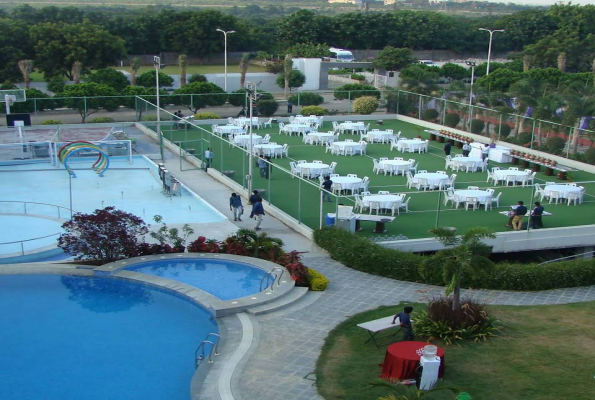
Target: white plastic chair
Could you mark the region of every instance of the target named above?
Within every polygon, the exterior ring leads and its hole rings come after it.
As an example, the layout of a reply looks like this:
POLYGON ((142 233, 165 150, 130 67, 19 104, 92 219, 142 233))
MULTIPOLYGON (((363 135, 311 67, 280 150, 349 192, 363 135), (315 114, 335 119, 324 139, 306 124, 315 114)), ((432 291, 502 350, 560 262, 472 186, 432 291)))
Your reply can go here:
POLYGON ((550 191, 549 194, 549 204, 551 204, 553 200, 555 200, 555 204, 558 204, 559 200, 560 200, 561 196, 559 191, 550 191))
POLYGON ((491 198, 491 206, 493 206, 493 203, 496 203, 496 206, 500 208, 499 201, 502 194, 502 192, 499 192, 497 196, 491 198))
POLYGON ((567 204, 569 207, 571 203, 574 202, 575 207, 578 203, 580 199, 580 193, 575 192, 571 192, 569 193, 568 194, 567 200, 567 204))
POLYGON ((389 195, 390 193, 390 191, 378 191, 378 194, 381 195, 389 195))
POLYGON ((379 215, 380 209, 381 207, 380 202, 376 201, 369 201, 369 214, 372 214, 373 211, 376 210, 376 214, 379 215))
POLYGON ((405 201, 405 197, 401 202, 399 206, 399 209, 403 209, 406 211, 404 212, 409 212, 408 204, 411 199, 411 197, 408 197, 405 201))
POLYGON ((478 199, 474 197, 467 197, 465 203, 465 209, 467 212, 470 206, 471 206, 474 212, 478 207, 478 199))
POLYGON ((377 175, 378 175, 381 170, 379 162, 377 159, 373 159, 373 173, 377 175))

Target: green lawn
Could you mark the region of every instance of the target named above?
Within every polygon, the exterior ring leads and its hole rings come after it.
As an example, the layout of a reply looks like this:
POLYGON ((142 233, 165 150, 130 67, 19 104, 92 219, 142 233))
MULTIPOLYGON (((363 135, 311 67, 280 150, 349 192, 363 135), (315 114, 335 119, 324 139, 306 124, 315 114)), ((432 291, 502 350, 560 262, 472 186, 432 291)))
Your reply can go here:
MULTIPOLYGON (((529 307, 507 306, 489 306, 489 310, 501 323, 504 328, 498 337, 484 343, 466 343, 445 347, 445 382, 471 394, 473 400, 555 400, 560 399, 587 400, 593 398, 594 388, 592 361, 595 356, 595 344, 592 333, 592 316, 595 311, 595 302, 562 305, 529 307)), ((327 400, 371 400, 390 393, 390 389, 369 387, 367 383, 379 377, 388 342, 378 350, 372 343, 364 344, 369 334, 355 325, 402 311, 403 305, 384 307, 357 315, 342 323, 328 335, 317 364, 316 372, 318 392, 327 400)), ((419 304, 415 306, 416 311, 425 306, 419 304)), ((398 333, 395 340, 401 340, 398 333)))
MULTIPOLYGON (((372 158, 400 156, 406 158, 413 158, 420 163, 419 168, 433 172, 444 169, 442 144, 431 142, 429 154, 400 153, 395 150, 391 152, 388 144, 372 144, 368 146, 367 156, 335 156, 325 152, 324 147, 303 144, 301 138, 294 136, 279 135, 277 125, 257 132, 262 135, 269 133, 278 144, 288 143, 290 159, 272 159, 276 165, 289 170, 290 160, 321 160, 327 163, 337 161, 336 172, 342 175, 353 173, 360 177, 369 176, 371 181, 369 190, 374 193, 380 190, 388 190, 393 193, 407 193, 411 196, 410 213, 401 213, 393 223, 387 225, 389 235, 404 235, 409 238, 429 237, 428 230, 438 225, 458 227, 460 232, 475 226, 485 226, 497 231, 506 231, 507 218, 497 212, 508 209, 520 199, 531 205, 533 187, 496 187, 496 193, 503 191, 500 203, 500 209, 471 211, 444 206, 437 191, 419 192, 415 189, 407 190, 405 177, 377 175, 372 174, 372 158)), ((271 180, 261 179, 255 167, 253 187, 267 189, 266 199, 313 229, 319 226, 320 197, 318 187, 318 180, 306 182, 277 169, 273 171, 271 180)), ((234 170, 234 180, 245 185, 245 176, 248 172, 248 157, 242 149, 230 146, 227 142, 197 129, 190 130, 166 131, 166 137, 178 141, 201 139, 209 141, 215 155, 214 167, 219 170, 234 170)), ((583 204, 569 207, 565 204, 545 204, 545 209, 554 215, 543 218, 545 227, 560 227, 595 223, 595 201, 592 195, 595 191, 595 184, 586 182, 587 195, 583 204)), ((390 128, 403 132, 402 136, 411 138, 419 134, 426 137, 421 127, 391 119, 380 126, 373 123, 371 127, 390 128)), ((470 185, 487 187, 486 173, 480 172, 471 173, 459 172, 455 188, 465 188, 470 185)), ((335 197, 335 202, 322 204, 324 213, 335 212, 337 203, 354 204, 352 197, 335 197)), ((595 175, 578 171, 571 174, 571 179, 576 182, 595 181, 595 175)), ((373 223, 363 223, 363 235, 372 235, 373 223)), ((548 177, 540 173, 536 182, 557 181, 556 177, 548 177)), ((327 122, 322 130, 329 130, 332 126, 327 122)), ((453 153, 461 152, 458 148, 453 153)))

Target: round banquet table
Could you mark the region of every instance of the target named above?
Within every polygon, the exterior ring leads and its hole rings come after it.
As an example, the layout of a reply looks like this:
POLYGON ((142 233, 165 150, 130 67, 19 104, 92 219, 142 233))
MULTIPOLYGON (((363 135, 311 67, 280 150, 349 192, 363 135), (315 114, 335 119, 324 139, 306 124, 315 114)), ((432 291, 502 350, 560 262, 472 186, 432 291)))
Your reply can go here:
POLYGON ((234 125, 223 125, 225 126, 220 126, 217 128, 222 135, 237 134, 243 133, 245 131, 240 126, 234 125))
POLYGON ((251 119, 249 118, 241 117, 239 118, 233 119, 233 123, 236 125, 241 126, 250 125, 251 121, 251 119))
POLYGON ((284 133, 285 132, 294 133, 300 133, 300 131, 306 133, 311 132, 312 130, 310 126, 310 125, 305 124, 294 123, 290 124, 286 124, 283 128, 284 133))
POLYGON ((343 130, 354 131, 359 131, 365 129, 365 127, 364 123, 359 122, 353 123, 354 122, 348 123, 347 122, 339 124, 340 130, 345 131, 343 130))
POLYGON ((318 117, 307 117, 304 116, 300 117, 294 117, 294 122, 300 124, 307 124, 309 125, 312 124, 320 122, 318 117))
POLYGON ((552 191, 556 191, 559 192, 561 198, 568 198, 568 194, 571 193, 580 193, 581 189, 577 186, 567 185, 548 185, 544 187, 544 192, 546 196, 550 195, 552 191))
POLYGON ((461 201, 466 201, 467 198, 476 198, 480 204, 484 204, 488 198, 492 197, 491 193, 484 190, 476 190, 467 189, 463 190, 455 190, 454 193, 461 201))
POLYGON ((473 171, 475 171, 479 168, 480 168, 483 162, 481 158, 473 157, 455 157, 451 160, 454 166, 454 163, 459 163, 459 168, 466 168, 468 164, 468 163, 473 162, 475 163, 475 167, 473 171))
MULTIPOLYGON (((424 347, 431 343, 416 341, 401 341, 388 346, 383 364, 381 364, 382 368, 382 373, 380 377, 383 379, 396 379, 400 380, 407 379, 414 379, 418 376, 416 370, 419 364, 420 357, 422 356, 424 347)), ((439 371, 439 378, 443 377, 445 368, 444 350, 438 346, 437 351, 437 355, 441 360, 439 371)))
POLYGON ((260 144, 262 137, 259 135, 254 134, 250 135, 251 134, 247 134, 245 135, 235 135, 233 139, 234 143, 242 147, 249 147, 250 143, 250 138, 252 135, 252 143, 253 145, 260 144))
POLYGON ((379 165, 382 170, 386 170, 388 168, 387 167, 394 171, 395 174, 400 172, 403 176, 408 169, 411 165, 411 163, 407 160, 385 160, 379 162, 379 165))
POLYGON ((414 152, 419 149, 423 146, 425 145, 425 141, 412 139, 407 139, 403 140, 399 140, 397 143, 397 147, 399 151, 404 152, 406 149, 410 152, 414 152))
POLYGON ((363 179, 359 178, 343 176, 338 176, 340 177, 335 177, 331 178, 333 184, 337 184, 341 185, 341 190, 351 190, 358 189, 360 188, 363 181, 363 179))
POLYGON ((363 146, 358 142, 353 142, 340 141, 336 142, 333 142, 332 145, 333 150, 337 151, 340 155, 341 154, 345 155, 345 148, 349 148, 353 149, 351 154, 355 154, 361 150, 361 146, 363 146))
POLYGON ((363 197, 362 201, 365 207, 368 207, 371 201, 375 201, 380 203, 380 207, 386 209, 391 208, 394 203, 401 203, 404 197, 400 195, 393 195, 389 194, 387 195, 368 195, 363 197))
POLYGON ((370 131, 368 132, 368 136, 369 140, 371 138, 373 142, 382 142, 387 141, 393 138, 393 132, 383 131, 377 130, 379 131, 370 131))
POLYGON ((328 164, 320 163, 300 163, 302 164, 297 164, 296 167, 298 170, 309 169, 310 171, 310 177, 313 178, 322 175, 326 175, 330 166, 328 164))
POLYGON ((419 173, 414 175, 414 179, 426 179, 430 187, 439 187, 441 182, 443 181, 447 181, 449 179, 448 175, 444 174, 436 173, 419 173))
POLYGON ((278 154, 282 155, 282 151, 283 147, 282 145, 274 144, 261 144, 257 145, 254 145, 253 148, 257 153, 262 155, 269 156, 276 156, 276 154, 278 154))
POLYGON ((493 171, 493 176, 499 181, 506 181, 506 177, 509 176, 514 176, 516 182, 522 182, 524 178, 529 176, 530 174, 528 172, 517 170, 495 170, 497 171, 493 171))
POLYGON ((332 142, 335 135, 334 133, 322 132, 311 132, 307 134, 307 137, 313 138, 315 142, 319 143, 323 143, 332 142))

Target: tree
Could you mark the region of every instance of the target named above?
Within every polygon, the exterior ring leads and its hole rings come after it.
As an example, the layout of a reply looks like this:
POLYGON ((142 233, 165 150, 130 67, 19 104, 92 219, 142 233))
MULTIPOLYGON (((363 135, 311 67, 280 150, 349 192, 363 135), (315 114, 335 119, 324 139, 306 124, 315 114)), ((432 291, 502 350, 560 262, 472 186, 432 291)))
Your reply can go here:
POLYGON ((482 77, 475 82, 478 87, 490 88, 488 89, 501 92, 507 92, 510 86, 519 81, 522 77, 522 73, 516 72, 505 68, 501 68, 494 71, 491 71, 489 75, 482 77))
POLYGON ((51 78, 50 78, 47 83, 47 89, 51 92, 55 94, 55 93, 59 93, 63 91, 66 85, 65 80, 62 76, 55 76, 51 78))
MULTIPOLYGON (((143 73, 137 79, 137 84, 141 86, 148 87, 155 87, 156 83, 156 74, 155 70, 151 70, 143 73)), ((170 76, 159 71, 159 87, 170 87, 173 83, 173 78, 170 76)))
POLYGON ((85 122, 88 116, 102 109, 109 111, 116 111, 119 101, 116 90, 108 86, 96 83, 81 83, 79 84, 66 85, 63 92, 59 93, 57 97, 63 98, 61 100, 66 107, 77 110, 82 118, 82 122, 85 122))
POLYGON ((374 61, 373 60, 373 65, 378 68, 383 68, 387 70, 392 71, 399 70, 411 64, 414 60, 412 56, 412 51, 408 48, 395 48, 391 46, 386 46, 378 55, 374 61))
POLYGON ((87 76, 85 80, 90 83, 96 83, 108 86, 113 88, 118 92, 120 92, 129 85, 129 82, 125 75, 121 72, 111 68, 105 68, 93 71, 89 74, 87 76))
POLYGON ((445 63, 441 68, 441 76, 455 80, 461 80, 470 77, 470 73, 469 69, 463 67, 457 64, 451 63, 445 63))
POLYGON ((243 53, 239 65, 241 75, 240 76, 240 87, 244 89, 245 83, 246 73, 247 73, 251 56, 249 53, 243 53))
POLYGON ((467 275, 477 279, 491 272, 494 264, 488 257, 491 252, 491 248, 483 243, 484 239, 496 238, 495 234, 486 228, 481 227, 471 228, 463 235, 458 236, 454 230, 440 227, 431 230, 435 237, 447 248, 438 252, 433 256, 423 260, 420 266, 420 274, 425 275, 434 273, 436 268, 441 269, 443 282, 447 285, 446 296, 453 295, 453 311, 460 311, 460 293, 461 283, 467 275))
POLYGON ((19 61, 32 58, 34 54, 29 38, 29 27, 23 21, 17 21, 7 18, 0 18, 0 30, 2 34, 0 37, 0 60, 3 60, 0 64, 0 82, 10 81, 15 82, 19 81, 22 77, 18 64, 19 61))
POLYGON ((71 78, 74 84, 79 84, 80 82, 80 78, 82 74, 83 70, 83 66, 81 62, 79 61, 75 61, 72 66, 71 71, 71 78))
POLYGON ((55 23, 41 23, 30 27, 30 38, 34 44, 36 68, 42 71, 46 77, 61 75, 73 80, 71 69, 73 64, 78 61, 88 70, 104 68, 114 64, 125 57, 126 53, 123 40, 111 34, 101 27, 93 24, 87 19, 80 23, 73 24, 55 23))
POLYGON ((577 154, 580 134, 582 132, 581 125, 581 121, 583 117, 595 115, 595 88, 592 86, 586 86, 575 83, 564 89, 562 96, 565 106, 565 110, 563 114, 563 122, 568 125, 573 126, 570 145, 572 154, 577 154))
POLYGON ((138 248, 144 236, 148 232, 148 228, 142 219, 124 211, 117 210, 113 207, 105 207, 107 208, 95 210, 92 214, 75 213, 70 221, 63 223, 62 228, 66 231, 58 238, 58 246, 78 260, 94 260, 110 262, 125 258, 133 257, 138 254, 138 248))
POLYGON ((309 42, 307 43, 297 43, 290 47, 287 51, 288 54, 292 54, 293 57, 302 58, 321 58, 328 57, 332 54, 329 50, 329 46, 325 43, 313 43, 309 42))
POLYGON ((194 74, 190 76, 190 77, 187 81, 187 83, 203 82, 207 82, 208 81, 205 75, 199 74, 194 74))
POLYGON ((433 93, 438 90, 439 73, 429 71, 416 65, 413 65, 406 68, 401 71, 401 86, 410 91, 417 93, 429 95, 433 94, 433 93))
POLYGON ((288 88, 290 92, 291 91, 302 86, 305 83, 306 79, 305 75, 298 70, 292 70, 288 76, 285 72, 279 75, 276 80, 277 85, 282 88, 285 88, 286 92, 288 88))
POLYGON ((138 57, 133 57, 131 61, 131 83, 132 87, 137 85, 137 73, 141 66, 141 59, 138 57))
POLYGON ((22 60, 18 62, 18 66, 21 73, 23 77, 23 81, 25 84, 25 88, 29 90, 30 84, 30 74, 32 71, 33 65, 33 61, 31 60, 22 60))
POLYGON ((174 104, 181 105, 185 105, 195 114, 200 108, 204 108, 208 106, 222 106, 227 100, 227 95, 222 88, 212 83, 206 82, 196 82, 194 83, 190 83, 174 91, 174 95, 180 95, 174 97, 174 104))
MULTIPOLYGON (((290 88, 290 76, 293 69, 293 63, 292 56, 290 53, 286 54, 283 65, 283 85, 277 83, 280 87, 284 88, 284 94, 286 100, 289 94, 290 88)), ((279 82, 279 76, 277 82, 279 82)))
POLYGON ((178 58, 179 69, 180 73, 180 86, 184 86, 186 83, 186 78, 187 60, 187 56, 184 54, 180 54, 178 58))
POLYGON ((364 96, 372 96, 380 99, 381 95, 380 91, 376 88, 374 86, 361 84, 346 84, 334 90, 334 97, 339 100, 349 99, 353 101, 355 99, 364 96))

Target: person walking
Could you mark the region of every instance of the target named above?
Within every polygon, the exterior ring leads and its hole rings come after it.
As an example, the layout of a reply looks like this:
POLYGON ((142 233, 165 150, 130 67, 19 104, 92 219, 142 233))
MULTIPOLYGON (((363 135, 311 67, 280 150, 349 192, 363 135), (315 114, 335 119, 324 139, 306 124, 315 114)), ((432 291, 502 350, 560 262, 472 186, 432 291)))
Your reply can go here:
POLYGON ((249 199, 249 204, 253 205, 257 202, 262 202, 262 199, 258 192, 258 190, 253 190, 252 194, 249 199))
POLYGON ((257 221, 256 225, 254 229, 257 231, 261 230, 260 226, 262 222, 263 218, 265 214, 261 199, 260 199, 255 203, 253 205, 252 211, 250 216, 256 220, 257 221))
POLYGON ((412 330, 410 315, 413 310, 412 306, 406 306, 403 311, 395 315, 393 319, 392 324, 396 324, 396 319, 398 318, 400 323, 399 324, 403 332, 403 340, 408 341, 414 341, 414 336, 412 330))
POLYGON ((234 221, 241 221, 241 216, 243 213, 243 207, 241 198, 242 197, 235 193, 232 193, 230 199, 229 198, 230 206, 230 211, 232 211, 234 216, 234 221))
POLYGON ((468 142, 464 142, 464 144, 462 148, 462 152, 464 157, 468 157, 470 153, 471 149, 470 143, 468 142))
POLYGON ((323 181, 321 185, 323 189, 323 201, 325 201, 332 202, 331 195, 332 187, 333 183, 329 176, 325 176, 323 181))
POLYGON ((290 101, 287 101, 287 113, 292 113, 292 109, 293 105, 290 101))
POLYGON ((207 148, 204 155, 205 161, 205 172, 207 171, 209 167, 211 167, 214 154, 211 150, 210 148, 207 148))
POLYGON ((451 154, 451 150, 452 146, 450 142, 451 141, 447 141, 444 146, 444 152, 445 156, 449 156, 451 154))
POLYGON ((267 174, 266 171, 267 167, 267 163, 266 162, 262 156, 259 156, 258 160, 257 158, 257 165, 259 169, 260 177, 265 178, 267 174))
POLYGON ((531 229, 538 229, 543 228, 542 215, 543 217, 544 208, 545 207, 541 206, 540 202, 536 202, 534 203, 535 207, 532 211, 530 217, 530 223, 529 225, 531 229))
POLYGON ((524 206, 524 202, 523 201, 519 201, 517 206, 514 211, 514 215, 512 221, 512 228, 517 231, 521 230, 523 219, 525 216, 527 212, 527 207, 524 206))
POLYGON ((266 157, 265 155, 266 167, 267 165, 265 177, 267 180, 271 178, 270 177, 272 170, 271 156, 269 155, 267 155, 266 157))

